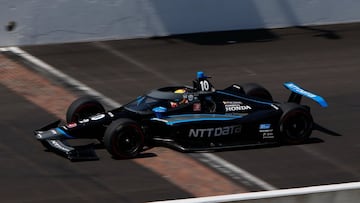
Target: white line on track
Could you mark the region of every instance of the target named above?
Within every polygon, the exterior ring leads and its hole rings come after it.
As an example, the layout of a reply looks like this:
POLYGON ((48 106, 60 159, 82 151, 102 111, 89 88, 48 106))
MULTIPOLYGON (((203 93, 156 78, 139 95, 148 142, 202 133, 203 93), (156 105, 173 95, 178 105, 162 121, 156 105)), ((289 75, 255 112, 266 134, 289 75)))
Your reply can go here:
POLYGON ((120 106, 122 105, 113 100, 105 96, 99 92, 89 87, 83 83, 58 70, 52 66, 35 57, 23 50, 18 47, 8 47, 6 48, 1 48, 0 51, 9 51, 13 53, 18 56, 19 56, 37 66, 38 68, 55 77, 59 80, 64 82, 65 84, 69 85, 74 88, 78 91, 83 92, 91 96, 98 98, 107 105, 115 108, 120 106))
MULTIPOLYGON (((16 55, 30 62, 36 66, 41 70, 51 75, 57 79, 74 88, 79 91, 98 98, 106 105, 110 107, 115 108, 121 106, 121 104, 93 89, 81 82, 58 70, 54 67, 35 57, 18 47, 7 47, 5 48, 0 48, 0 51, 7 52, 11 52, 16 55)), ((233 164, 213 154, 207 153, 200 153, 193 156, 198 159, 212 168, 234 179, 243 183, 247 182, 247 185, 255 186, 261 189, 266 190, 273 190, 277 189, 277 188, 244 170, 233 164)), ((130 58, 127 59, 135 65, 142 67, 145 71, 153 73, 165 80, 169 79, 160 73, 153 71, 143 64, 137 62, 130 58)), ((119 56, 126 59, 126 56, 119 52, 114 53, 115 54, 122 54, 119 56)), ((109 51, 113 52, 115 50, 104 47, 102 47, 109 51)))
POLYGON ((230 177, 234 180, 238 181, 247 186, 254 187, 254 186, 260 189, 267 190, 276 190, 277 188, 264 181, 257 177, 251 174, 245 170, 240 168, 237 166, 221 158, 220 157, 210 153, 197 153, 199 154, 194 154, 194 157, 198 158, 201 162, 205 163, 213 168, 226 175, 230 177))

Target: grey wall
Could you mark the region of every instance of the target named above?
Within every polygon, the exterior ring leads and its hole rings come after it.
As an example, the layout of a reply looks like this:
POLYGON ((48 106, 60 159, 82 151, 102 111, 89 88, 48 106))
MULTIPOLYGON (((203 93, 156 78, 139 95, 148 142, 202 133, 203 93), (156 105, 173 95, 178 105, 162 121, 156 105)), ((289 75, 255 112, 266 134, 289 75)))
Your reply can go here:
POLYGON ((360 22, 360 1, 354 0, 233 0, 75 0, 10 0, 0 0, 0 46, 53 43, 113 39, 122 39, 157 36, 186 33, 245 29, 260 28, 275 28, 299 25, 315 25, 350 22, 360 22), (15 22, 15 26, 11 26, 12 22, 15 22))

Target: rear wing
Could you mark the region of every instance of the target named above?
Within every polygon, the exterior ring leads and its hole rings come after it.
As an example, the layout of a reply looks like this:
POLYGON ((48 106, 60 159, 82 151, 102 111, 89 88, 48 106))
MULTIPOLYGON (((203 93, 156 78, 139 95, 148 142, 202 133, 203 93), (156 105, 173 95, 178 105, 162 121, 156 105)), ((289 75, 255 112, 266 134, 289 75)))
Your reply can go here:
POLYGON ((286 82, 285 84, 284 82, 284 87, 288 89, 292 92, 290 96, 289 97, 288 102, 300 103, 301 102, 301 98, 304 96, 311 99, 316 102, 322 107, 324 108, 328 107, 328 105, 324 98, 308 91, 306 90, 305 90, 294 83, 292 82, 286 82))

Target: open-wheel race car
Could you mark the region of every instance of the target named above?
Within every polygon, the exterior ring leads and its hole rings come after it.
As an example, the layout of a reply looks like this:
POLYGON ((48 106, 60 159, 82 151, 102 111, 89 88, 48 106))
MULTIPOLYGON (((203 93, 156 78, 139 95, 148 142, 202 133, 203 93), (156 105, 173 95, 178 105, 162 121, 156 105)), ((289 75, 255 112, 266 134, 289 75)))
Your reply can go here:
POLYGON ((285 87, 292 92, 287 102, 275 102, 268 90, 257 84, 250 83, 241 85, 235 84, 221 90, 216 90, 210 82, 208 77, 202 72, 198 72, 192 86, 172 86, 155 89, 127 104, 107 112, 102 104, 96 99, 91 97, 82 97, 73 102, 67 110, 65 125, 60 125, 61 121, 57 121, 35 131, 35 137, 49 150, 62 155, 73 161, 98 159, 91 145, 83 146, 70 146, 67 140, 76 139, 96 139, 100 141, 114 158, 134 158, 144 151, 144 147, 166 146, 184 152, 190 152, 228 149, 242 147, 265 145, 277 143, 284 144, 299 144, 305 142, 311 134, 314 124, 309 106, 299 104, 303 96, 312 99, 323 107, 327 107, 326 101, 321 97, 303 89, 291 82, 284 83, 285 87))

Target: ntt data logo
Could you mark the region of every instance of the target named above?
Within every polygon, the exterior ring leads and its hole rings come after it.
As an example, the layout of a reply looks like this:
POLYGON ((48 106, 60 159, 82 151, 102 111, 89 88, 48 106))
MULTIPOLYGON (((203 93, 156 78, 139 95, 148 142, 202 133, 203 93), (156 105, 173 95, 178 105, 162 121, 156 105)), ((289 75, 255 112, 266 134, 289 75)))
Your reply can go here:
POLYGON ((188 136, 191 138, 206 138, 213 137, 224 136, 233 134, 237 134, 241 132, 241 125, 232 125, 234 126, 229 126, 214 128, 193 129, 190 129, 188 136))

